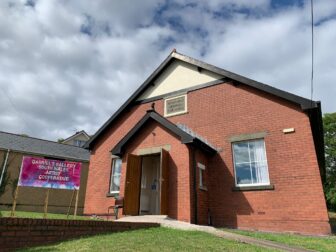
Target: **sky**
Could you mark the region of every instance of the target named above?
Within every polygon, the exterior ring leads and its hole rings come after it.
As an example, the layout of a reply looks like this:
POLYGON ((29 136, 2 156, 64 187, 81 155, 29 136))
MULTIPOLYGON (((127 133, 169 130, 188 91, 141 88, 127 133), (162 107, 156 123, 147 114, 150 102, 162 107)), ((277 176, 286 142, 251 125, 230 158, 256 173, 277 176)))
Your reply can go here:
MULTIPOLYGON (((93 135, 98 129, 144 81, 169 54, 174 47, 179 52, 225 69, 310 99, 311 57, 311 27, 310 0, 213 0, 206 1, 184 0, 144 0, 140 1, 82 0, 18 0, 14 1, 0 0, 0 130, 53 140, 67 137, 80 130, 84 130, 93 135)), ((314 30, 315 38, 314 89, 313 100, 321 100, 323 113, 336 112, 336 0, 314 0, 314 30)))

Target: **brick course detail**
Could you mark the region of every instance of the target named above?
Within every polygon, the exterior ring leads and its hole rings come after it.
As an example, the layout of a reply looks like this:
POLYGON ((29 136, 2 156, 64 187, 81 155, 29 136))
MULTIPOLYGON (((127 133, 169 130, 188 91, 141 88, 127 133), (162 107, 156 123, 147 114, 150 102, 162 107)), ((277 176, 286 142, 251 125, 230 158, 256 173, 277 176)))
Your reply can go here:
POLYGON ((34 219, 24 218, 0 218, 0 251, 11 251, 20 248, 44 245, 79 237, 99 234, 116 232, 132 230, 144 228, 156 227, 160 224, 150 223, 135 223, 121 222, 99 221, 73 220, 34 219))

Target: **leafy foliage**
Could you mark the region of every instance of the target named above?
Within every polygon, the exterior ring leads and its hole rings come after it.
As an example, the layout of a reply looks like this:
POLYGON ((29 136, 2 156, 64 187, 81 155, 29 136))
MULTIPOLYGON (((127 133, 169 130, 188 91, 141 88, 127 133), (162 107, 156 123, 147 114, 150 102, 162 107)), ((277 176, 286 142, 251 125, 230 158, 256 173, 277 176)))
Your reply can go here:
POLYGON ((0 186, 0 198, 6 191, 6 187, 9 183, 10 185, 11 180, 10 182, 10 177, 7 171, 7 169, 4 174, 2 184, 0 186))
POLYGON ((0 165, 0 176, 1 178, 2 169, 4 169, 5 169, 3 176, 3 178, 2 182, 0 186, 0 198, 6 191, 6 186, 11 183, 10 176, 10 175, 8 171, 9 162, 8 161, 5 168, 4 168, 5 160, 5 154, 3 158, 3 159, 0 165))
MULTIPOLYGON (((9 171, 9 167, 12 161, 14 160, 15 156, 16 155, 12 155, 12 158, 8 158, 5 169, 2 182, 0 186, 0 197, 6 192, 8 188, 7 186, 11 186, 12 193, 13 199, 14 197, 14 193, 18 183, 18 178, 12 179, 11 178, 11 174, 9 171)), ((0 175, 5 164, 6 155, 4 155, 0 165, 0 175)), ((18 167, 18 174, 20 171, 20 167, 18 167)), ((1 217, 1 213, 0 215, 1 217)))
POLYGON ((336 211, 336 113, 332 113, 328 114, 324 114, 323 119, 324 136, 325 146, 326 171, 326 181, 325 186, 324 184, 328 208, 336 211))
MULTIPOLYGON (((7 163, 6 167, 4 167, 5 163, 5 154, 3 158, 3 159, 0 165, 0 178, 3 170, 1 169, 5 169, 2 180, 0 187, 0 198, 6 191, 6 186, 11 183, 10 176, 9 172, 8 174, 8 169, 9 163, 7 163)), ((2 217, 2 213, 0 211, 0 217, 2 217)))

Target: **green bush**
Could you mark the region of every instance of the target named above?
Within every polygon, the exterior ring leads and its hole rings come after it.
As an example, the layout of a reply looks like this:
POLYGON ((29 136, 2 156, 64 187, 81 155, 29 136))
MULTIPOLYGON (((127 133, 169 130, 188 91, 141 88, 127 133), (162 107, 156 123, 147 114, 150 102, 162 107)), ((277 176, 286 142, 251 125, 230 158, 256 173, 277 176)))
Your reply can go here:
POLYGON ((325 192, 327 203, 328 209, 331 210, 336 211, 336 188, 328 188, 330 189, 326 189, 325 192))
POLYGON ((325 145, 326 177, 324 188, 327 204, 329 209, 336 211, 336 113, 331 113, 329 114, 324 114, 323 119, 324 141, 325 145))

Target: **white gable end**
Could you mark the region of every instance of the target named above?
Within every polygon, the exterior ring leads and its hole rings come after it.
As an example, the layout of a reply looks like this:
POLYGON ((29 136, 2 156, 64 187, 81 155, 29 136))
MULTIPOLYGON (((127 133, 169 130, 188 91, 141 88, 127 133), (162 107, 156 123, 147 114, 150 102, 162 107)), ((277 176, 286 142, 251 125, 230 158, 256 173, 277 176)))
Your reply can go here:
POLYGON ((158 77, 154 83, 154 86, 151 86, 142 94, 138 100, 142 100, 166 94, 180 90, 193 87, 198 85, 217 80, 223 78, 222 76, 212 72, 203 69, 199 72, 196 66, 190 64, 185 62, 179 61, 174 61, 168 66, 162 74, 158 77))

